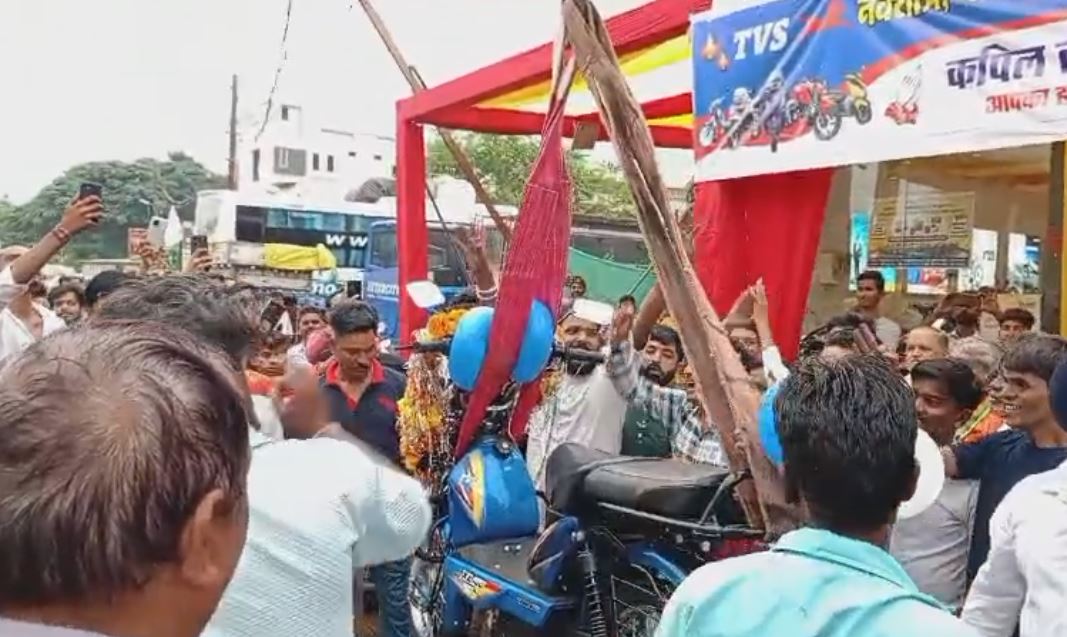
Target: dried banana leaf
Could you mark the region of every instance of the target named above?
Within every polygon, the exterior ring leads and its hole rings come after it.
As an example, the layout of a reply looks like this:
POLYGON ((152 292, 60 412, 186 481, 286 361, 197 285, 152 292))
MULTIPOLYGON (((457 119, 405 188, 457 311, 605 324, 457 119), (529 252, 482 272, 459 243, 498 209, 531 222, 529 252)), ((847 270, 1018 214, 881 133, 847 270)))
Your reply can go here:
POLYGON ((667 190, 656 166, 653 141, 641 108, 628 87, 602 19, 589 0, 564 0, 563 9, 567 36, 595 98, 637 206, 639 222, 671 315, 679 326, 683 345, 691 366, 706 413, 720 433, 733 471, 751 469, 754 481, 744 483, 739 496, 750 523, 775 536, 797 525, 799 518, 797 509, 787 503, 781 476, 758 445, 757 415, 760 398, 758 390, 751 384, 721 322, 703 290, 686 253, 683 235, 668 203, 667 190), (742 431, 750 444, 738 448, 734 429, 742 431))

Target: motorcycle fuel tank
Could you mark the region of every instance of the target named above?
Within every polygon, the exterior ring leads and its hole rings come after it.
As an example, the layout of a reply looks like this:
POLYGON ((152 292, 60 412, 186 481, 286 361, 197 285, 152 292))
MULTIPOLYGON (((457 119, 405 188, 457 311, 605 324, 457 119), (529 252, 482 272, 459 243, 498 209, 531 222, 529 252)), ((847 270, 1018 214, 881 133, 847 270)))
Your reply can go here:
POLYGON ((539 505, 535 487, 528 473, 525 461, 514 445, 494 437, 484 437, 475 443, 469 452, 454 465, 449 476, 449 525, 451 542, 456 547, 502 539, 532 536, 537 533, 540 521, 539 505))

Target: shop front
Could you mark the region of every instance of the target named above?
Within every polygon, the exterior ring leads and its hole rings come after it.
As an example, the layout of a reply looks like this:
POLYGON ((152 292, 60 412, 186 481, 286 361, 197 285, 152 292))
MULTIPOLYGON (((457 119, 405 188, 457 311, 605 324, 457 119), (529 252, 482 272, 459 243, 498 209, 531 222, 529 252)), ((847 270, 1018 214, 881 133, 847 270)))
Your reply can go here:
POLYGON ((752 276, 777 277, 783 290, 808 290, 803 323, 809 329, 846 308, 859 271, 880 269, 893 293, 887 311, 907 327, 948 292, 996 291, 1002 308, 1020 306, 1035 312, 1047 331, 1059 331, 1063 227, 1063 139, 1067 138, 1067 0, 1008 1, 917 0, 900 2, 857 0, 780 0, 756 3, 723 1, 693 19, 695 146, 698 178, 706 204, 699 212, 715 229, 697 248, 699 253, 735 251, 735 280, 718 280, 710 292, 718 308, 752 276), (811 285, 798 270, 798 260, 807 262, 811 285), (744 232, 744 249, 729 240, 744 232))

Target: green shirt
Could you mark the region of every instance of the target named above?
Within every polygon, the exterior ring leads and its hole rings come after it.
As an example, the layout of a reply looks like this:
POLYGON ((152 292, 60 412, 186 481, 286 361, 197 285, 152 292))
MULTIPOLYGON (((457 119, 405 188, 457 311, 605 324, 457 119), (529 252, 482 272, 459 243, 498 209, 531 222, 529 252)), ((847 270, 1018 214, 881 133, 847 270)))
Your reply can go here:
POLYGON ((630 406, 627 411, 623 427, 623 435, 621 453, 627 456, 652 457, 671 457, 672 451, 669 429, 662 422, 652 419, 642 407, 630 406))

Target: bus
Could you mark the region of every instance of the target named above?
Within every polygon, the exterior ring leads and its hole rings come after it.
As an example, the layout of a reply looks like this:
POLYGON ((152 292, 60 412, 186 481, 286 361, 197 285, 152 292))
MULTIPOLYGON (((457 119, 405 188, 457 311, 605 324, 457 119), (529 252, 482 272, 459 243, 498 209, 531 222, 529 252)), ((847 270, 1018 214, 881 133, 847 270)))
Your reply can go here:
MULTIPOLYGON (((198 194, 194 232, 206 235, 217 258, 231 268, 239 281, 255 271, 257 280, 264 280, 262 246, 266 244, 285 244, 311 247, 321 244, 330 250, 337 262, 336 271, 307 272, 299 286, 285 285, 302 303, 324 306, 333 297, 346 291, 365 298, 380 314, 383 334, 390 339, 396 336, 399 297, 398 272, 399 259, 395 213, 377 204, 338 202, 323 205, 284 202, 247 196, 231 191, 205 191, 198 194)), ((439 221, 428 221, 430 276, 448 298, 469 285, 463 257, 439 221)), ((448 225, 479 225, 460 220, 448 225)))

